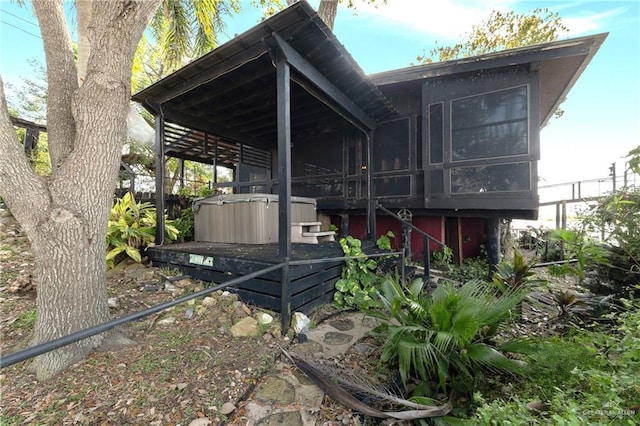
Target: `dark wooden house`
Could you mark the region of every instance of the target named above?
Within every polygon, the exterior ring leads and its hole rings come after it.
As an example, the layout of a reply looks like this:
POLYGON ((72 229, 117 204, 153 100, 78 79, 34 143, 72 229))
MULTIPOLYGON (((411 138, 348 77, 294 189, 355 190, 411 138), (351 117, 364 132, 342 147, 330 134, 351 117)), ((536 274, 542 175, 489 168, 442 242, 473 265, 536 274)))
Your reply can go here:
MULTIPOLYGON (((234 171, 234 182, 215 184, 236 194, 270 194, 278 197, 278 239, 260 250, 241 244, 231 246, 214 242, 164 246, 161 233, 150 256, 157 263, 180 266, 191 273, 218 280, 256 270, 277 261, 313 258, 308 245, 292 243, 292 197, 314 200, 321 222, 336 224, 340 233, 371 240, 389 230, 402 235, 403 224, 376 207, 381 205, 454 249, 458 257, 478 255, 480 244, 487 242, 490 254, 496 252, 499 218, 536 218, 538 206, 536 165, 540 155, 539 133, 605 39, 606 33, 446 62, 411 67, 367 76, 308 4, 300 1, 132 97, 156 116, 157 188, 161 193, 165 158, 172 157, 228 167, 234 171)), ((340 268, 334 263, 292 267, 287 278, 273 273, 272 283, 258 282, 245 286, 245 296, 274 310, 302 309, 329 298, 340 268), (296 288, 296 279, 306 282, 296 288), (250 295, 264 292, 258 299, 250 295)), ((411 251, 423 252, 425 239, 417 232, 411 233, 411 251)), ((319 256, 329 257, 341 254, 336 244, 326 244, 319 256)), ((162 197, 157 197, 159 213, 163 211, 162 197)))

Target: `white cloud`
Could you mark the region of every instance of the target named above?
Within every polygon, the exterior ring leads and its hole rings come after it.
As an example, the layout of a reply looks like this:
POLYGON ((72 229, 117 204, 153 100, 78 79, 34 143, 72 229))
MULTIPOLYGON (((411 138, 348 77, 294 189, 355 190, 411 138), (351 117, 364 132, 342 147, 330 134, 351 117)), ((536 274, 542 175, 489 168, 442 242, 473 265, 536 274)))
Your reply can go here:
POLYGON ((589 13, 582 16, 571 16, 563 17, 561 12, 562 21, 567 27, 571 36, 575 36, 583 34, 592 33, 603 30, 603 22, 610 18, 626 13, 626 8, 617 8, 615 9, 599 13, 589 13))
POLYGON ((387 4, 376 7, 368 4, 362 0, 355 0, 356 13, 362 17, 368 17, 380 25, 396 27, 400 31, 410 31, 441 40, 453 39, 457 40, 474 25, 478 24, 489 16, 492 10, 507 10, 514 4, 516 0, 498 0, 490 2, 478 0, 439 0, 438 2, 421 0, 387 0, 387 4))
MULTIPOLYGON (((351 11, 342 6, 341 16, 353 13, 371 21, 370 23, 400 32, 412 32, 443 41, 457 40, 466 32, 470 31, 472 27, 487 19, 493 10, 507 11, 512 10, 520 12, 529 11, 535 7, 530 1, 514 0, 437 0, 388 0, 386 5, 373 6, 365 0, 353 0, 357 9, 351 11)), ((603 22, 626 12, 626 8, 620 7, 610 10, 601 11, 606 2, 572 2, 559 2, 551 8, 559 13, 564 23, 569 29, 570 35, 573 36, 600 31, 604 27, 603 22), (589 9, 590 4, 600 10, 596 12, 589 9)))

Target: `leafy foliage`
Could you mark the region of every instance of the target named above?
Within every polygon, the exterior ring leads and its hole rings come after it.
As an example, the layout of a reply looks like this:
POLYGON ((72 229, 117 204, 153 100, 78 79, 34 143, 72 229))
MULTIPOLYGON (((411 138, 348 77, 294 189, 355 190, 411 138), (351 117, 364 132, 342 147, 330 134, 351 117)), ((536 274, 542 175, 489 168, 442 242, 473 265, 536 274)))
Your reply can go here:
POLYGON ((341 278, 336 282, 335 287, 337 291, 334 295, 334 305, 341 308, 367 309, 376 305, 375 295, 377 294, 377 290, 375 286, 376 277, 374 273, 378 265, 376 261, 368 257, 362 250, 362 245, 361 240, 348 236, 339 240, 343 252, 346 257, 354 257, 354 259, 347 259, 343 268, 341 278))
POLYGON ((601 245, 597 244, 594 240, 588 237, 584 231, 579 231, 567 229, 558 229, 551 232, 549 241, 558 243, 562 246, 564 253, 564 258, 574 259, 576 261, 573 265, 565 264, 564 268, 552 267, 551 271, 556 273, 563 272, 573 274, 577 276, 580 282, 584 280, 586 271, 588 267, 600 264, 604 265, 608 264, 606 256, 607 254, 607 249, 601 245))
POLYGON ((592 331, 576 330, 574 334, 540 340, 535 343, 538 349, 532 357, 526 379, 518 382, 508 399, 494 398, 489 402, 490 389, 474 394, 474 402, 477 408, 472 421, 476 424, 509 424, 518 425, 541 424, 638 424, 640 413, 637 406, 638 387, 637 378, 640 373, 640 313, 638 301, 627 302, 627 311, 618 316, 618 325, 612 330, 592 331), (540 400, 543 412, 536 412, 527 408, 527 403, 533 400, 540 400))
POLYGON ((506 356, 505 352, 526 353, 531 347, 523 340, 515 340, 496 346, 489 340, 511 317, 511 312, 523 299, 525 292, 518 288, 503 294, 496 294, 492 288, 479 281, 471 281, 457 289, 450 284, 440 285, 430 296, 423 293, 423 280, 416 280, 407 287, 403 287, 396 278, 388 276, 382 281, 380 296, 384 311, 370 313, 386 322, 382 328, 385 341, 382 350, 381 360, 397 362, 400 375, 405 385, 414 374, 422 382, 437 381, 440 390, 446 392, 449 385, 455 390, 464 394, 471 392, 477 380, 487 368, 513 373, 524 373, 524 363, 506 356))
POLYGON ((463 35, 463 41, 450 47, 438 46, 431 50, 431 57, 419 56, 418 61, 424 63, 431 63, 435 57, 439 61, 444 61, 464 57, 474 56, 496 51, 554 41, 564 34, 568 34, 568 29, 563 23, 557 12, 551 12, 545 8, 537 8, 528 13, 519 14, 512 11, 504 12, 494 10, 486 21, 478 25, 472 27, 471 32, 463 35))
POLYGON ((181 242, 189 241, 193 241, 194 235, 194 218, 193 209, 190 207, 180 210, 180 215, 174 222, 174 227, 178 230, 179 234, 179 238, 181 242))
MULTIPOLYGON (((155 238, 156 226, 156 214, 155 209, 151 203, 145 202, 138 203, 130 193, 126 193, 122 198, 115 201, 110 213, 106 240, 107 244, 107 266, 113 267, 117 256, 123 253, 136 262, 142 262, 139 248, 152 244, 155 238)), ((165 221, 165 237, 170 240, 176 240, 180 231, 169 221, 165 221)))
POLYGON ((500 292, 506 293, 513 289, 517 289, 530 286, 541 281, 534 278, 535 274, 530 265, 525 262, 523 257, 517 249, 513 250, 513 261, 504 261, 497 265, 496 270, 491 279, 500 292))
POLYGON ((586 230, 591 232, 600 231, 604 238, 604 243, 608 245, 608 250, 605 254, 607 261, 601 269, 602 275, 618 283, 619 290, 640 284, 640 219, 640 188, 624 188, 600 202, 589 211, 583 214, 581 218, 586 230))

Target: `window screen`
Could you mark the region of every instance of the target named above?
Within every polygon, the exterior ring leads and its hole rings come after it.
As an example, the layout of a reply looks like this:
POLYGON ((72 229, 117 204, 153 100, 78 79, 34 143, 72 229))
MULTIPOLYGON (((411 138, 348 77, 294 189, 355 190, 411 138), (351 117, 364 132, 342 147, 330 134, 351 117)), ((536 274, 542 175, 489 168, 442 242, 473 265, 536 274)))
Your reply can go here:
POLYGON ((442 163, 443 161, 444 127, 443 112, 443 104, 441 103, 429 105, 429 162, 432 164, 442 163))
POLYGON ((374 132, 373 141, 373 172, 379 172, 408 169, 409 149, 409 118, 406 118, 381 124, 374 132))
POLYGON ((528 153, 527 87, 526 86, 479 95, 452 101, 452 161, 520 155, 528 153))
POLYGON ((480 166, 457 168, 451 169, 451 193, 474 193, 512 191, 523 191, 531 189, 530 182, 530 164, 526 162, 508 164, 480 166))

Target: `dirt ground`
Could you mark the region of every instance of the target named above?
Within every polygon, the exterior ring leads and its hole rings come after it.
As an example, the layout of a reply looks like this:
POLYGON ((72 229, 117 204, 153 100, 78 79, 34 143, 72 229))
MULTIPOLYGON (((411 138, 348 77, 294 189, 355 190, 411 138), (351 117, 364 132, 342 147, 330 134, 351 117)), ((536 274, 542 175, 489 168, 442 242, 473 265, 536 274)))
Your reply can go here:
MULTIPOLYGON (((250 394, 263 374, 270 369, 281 354, 280 346, 287 347, 290 338, 281 336, 278 316, 272 313, 275 322, 258 337, 233 337, 230 331, 231 326, 245 316, 255 314, 258 308, 238 301, 235 295, 219 291, 206 300, 202 297, 191 303, 186 303, 123 326, 121 331, 138 345, 116 352, 97 352, 47 382, 38 382, 28 369, 29 360, 0 370, 0 425, 24 424, 159 425, 188 425, 198 419, 208 419, 214 424, 234 424, 233 417, 241 414, 243 402, 250 394), (234 407, 239 407, 231 413, 227 412, 234 407)), ((28 346, 35 321, 35 290, 33 278, 33 260, 28 241, 15 222, 5 218, 0 225, 0 348, 4 356, 28 346)), ((178 273, 137 264, 126 264, 109 274, 108 284, 109 296, 113 298, 112 317, 116 318, 203 288, 206 284, 189 278, 173 281, 169 289, 165 288, 166 278, 178 273)), ((334 406, 329 405, 319 410, 325 410, 327 422, 345 410, 334 406)), ((326 310, 316 315, 327 315, 326 310)))

